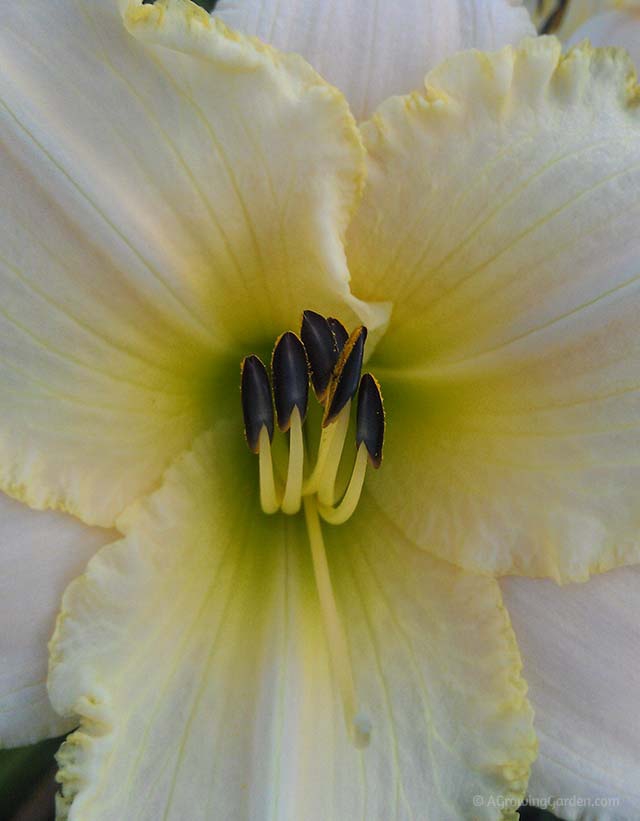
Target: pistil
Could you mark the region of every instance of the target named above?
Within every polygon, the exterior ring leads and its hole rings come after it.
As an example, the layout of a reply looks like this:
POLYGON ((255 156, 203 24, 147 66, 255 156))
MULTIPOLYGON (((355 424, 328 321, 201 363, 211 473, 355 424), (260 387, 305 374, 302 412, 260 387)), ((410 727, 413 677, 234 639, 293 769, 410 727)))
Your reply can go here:
POLYGON ((354 745, 359 748, 366 747, 370 740, 371 724, 367 716, 358 709, 355 683, 345 630, 339 615, 331 581, 323 537, 317 510, 317 503, 313 497, 307 496, 304 500, 304 510, 317 588, 330 655, 333 674, 341 696, 346 724, 350 732, 354 745))

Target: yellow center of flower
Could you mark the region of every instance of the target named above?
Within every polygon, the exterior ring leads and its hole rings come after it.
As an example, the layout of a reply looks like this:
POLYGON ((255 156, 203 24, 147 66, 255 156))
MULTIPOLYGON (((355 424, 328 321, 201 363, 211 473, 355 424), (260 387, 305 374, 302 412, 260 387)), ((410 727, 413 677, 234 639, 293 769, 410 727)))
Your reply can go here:
POLYGON ((354 742, 359 747, 368 745, 371 729, 370 720, 359 711, 345 633, 333 592, 320 520, 336 526, 345 522, 353 515, 359 502, 368 463, 377 469, 381 463, 385 421, 380 388, 372 374, 361 374, 367 330, 361 325, 349 335, 340 321, 309 311, 304 311, 300 337, 289 331, 277 338, 271 361, 271 379, 262 361, 253 354, 242 361, 242 400, 246 437, 250 449, 259 456, 260 503, 264 513, 296 515, 303 506, 317 587, 335 676, 342 697, 346 719, 354 742), (356 393, 357 405, 355 424, 356 452, 349 481, 341 495, 337 491, 339 468, 343 460, 356 393), (305 469, 312 433, 305 424, 308 406, 309 381, 323 411, 316 435, 317 446, 315 460, 305 476, 305 469), (272 453, 274 430, 274 403, 277 425, 282 434, 288 434, 288 457, 282 480, 276 475, 272 453))

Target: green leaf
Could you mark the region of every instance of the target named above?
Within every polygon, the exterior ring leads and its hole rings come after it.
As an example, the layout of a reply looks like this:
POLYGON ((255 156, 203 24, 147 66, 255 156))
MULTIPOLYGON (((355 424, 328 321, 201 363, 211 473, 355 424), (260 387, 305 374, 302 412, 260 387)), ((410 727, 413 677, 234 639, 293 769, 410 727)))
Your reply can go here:
POLYGON ((0 750, 0 819, 10 819, 17 809, 26 799, 40 780, 55 764, 54 755, 64 738, 54 738, 35 745, 7 750, 0 750))

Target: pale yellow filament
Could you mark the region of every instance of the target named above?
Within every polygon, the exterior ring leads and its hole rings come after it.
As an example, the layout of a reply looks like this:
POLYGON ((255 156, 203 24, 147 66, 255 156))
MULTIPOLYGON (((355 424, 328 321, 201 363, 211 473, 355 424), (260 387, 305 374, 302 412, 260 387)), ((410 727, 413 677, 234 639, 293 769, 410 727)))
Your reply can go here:
POLYGON ((303 485, 303 495, 310 495, 316 493, 324 468, 329 451, 331 443, 335 434, 336 427, 334 423, 322 429, 316 461, 313 471, 303 485))
POLYGON ((319 481, 317 491, 318 499, 321 504, 327 506, 333 505, 335 500, 335 484, 349 424, 351 402, 349 401, 340 412, 332 425, 336 430, 330 443, 324 466, 319 481))
POLYGON ((352 516, 359 502, 364 482, 368 460, 368 454, 365 444, 361 443, 358 449, 352 475, 346 491, 340 503, 337 507, 325 506, 321 502, 318 506, 320 516, 327 522, 333 525, 343 524, 352 516))
POLYGON ((281 506, 283 513, 291 515, 295 514, 300 510, 302 495, 304 460, 304 447, 302 425, 299 409, 295 406, 291 415, 289 437, 289 455, 287 476, 285 488, 281 506))
POLYGON ((278 495, 275 484, 272 459, 270 438, 267 428, 263 425, 259 435, 259 472, 260 494, 260 501, 263 512, 270 515, 276 512, 280 506, 278 495))

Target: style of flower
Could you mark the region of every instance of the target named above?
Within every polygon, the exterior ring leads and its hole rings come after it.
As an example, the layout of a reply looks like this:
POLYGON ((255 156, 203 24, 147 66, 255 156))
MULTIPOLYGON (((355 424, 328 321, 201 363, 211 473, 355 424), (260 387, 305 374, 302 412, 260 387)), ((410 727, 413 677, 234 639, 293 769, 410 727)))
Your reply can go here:
POLYGON ((52 643, 48 686, 52 704, 76 729, 60 751, 61 819, 198 819, 515 818, 538 747, 518 650, 496 577, 513 574, 569 581, 638 561, 640 553, 638 384, 640 98, 628 57, 583 45, 562 58, 558 40, 534 37, 496 52, 460 52, 429 73, 423 90, 386 100, 359 129, 342 95, 300 58, 233 31, 186 0, 119 0, 124 22, 106 2, 60 0, 53 16, 18 3, 6 11, 1 54, 12 84, 3 83, 1 164, 6 204, 0 235, 3 304, 0 309, 0 488, 32 508, 64 510, 89 525, 117 529, 117 537, 93 530, 86 551, 108 540, 65 594, 52 643))

